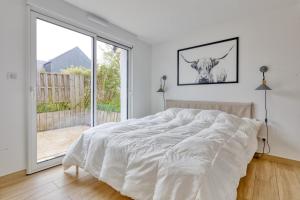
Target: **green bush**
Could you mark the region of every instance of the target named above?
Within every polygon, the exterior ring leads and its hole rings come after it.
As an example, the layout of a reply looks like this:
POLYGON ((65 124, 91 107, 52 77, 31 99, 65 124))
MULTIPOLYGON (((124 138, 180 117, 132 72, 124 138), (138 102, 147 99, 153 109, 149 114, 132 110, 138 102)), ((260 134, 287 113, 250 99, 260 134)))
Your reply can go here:
POLYGON ((58 103, 39 103, 37 106, 37 113, 52 112, 64 110, 70 110, 71 108, 70 103, 65 102, 62 102, 58 103))
POLYGON ((62 73, 67 74, 83 75, 84 77, 89 78, 90 78, 91 74, 91 70, 81 66, 77 67, 79 66, 71 66, 67 68, 62 70, 62 73))
POLYGON ((97 110, 100 110, 110 112, 120 112, 120 107, 119 105, 109 104, 97 104, 97 110))

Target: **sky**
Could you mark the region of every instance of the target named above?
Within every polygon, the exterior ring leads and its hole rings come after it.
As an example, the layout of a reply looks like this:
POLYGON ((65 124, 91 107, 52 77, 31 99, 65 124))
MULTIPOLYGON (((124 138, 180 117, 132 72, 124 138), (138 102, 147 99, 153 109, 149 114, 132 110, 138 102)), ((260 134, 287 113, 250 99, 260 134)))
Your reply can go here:
POLYGON ((90 59, 92 56, 92 37, 84 35, 80 33, 49 23, 41 20, 37 20, 37 60, 47 61, 73 48, 78 46, 90 59))
MULTIPOLYGON (((37 21, 37 60, 44 61, 48 61, 69 50, 75 47, 79 47, 91 60, 92 56, 92 37, 70 30, 39 19, 37 21)), ((103 49, 106 50, 110 49, 113 46, 101 42, 97 42, 97 62, 102 64, 103 60, 103 49)))

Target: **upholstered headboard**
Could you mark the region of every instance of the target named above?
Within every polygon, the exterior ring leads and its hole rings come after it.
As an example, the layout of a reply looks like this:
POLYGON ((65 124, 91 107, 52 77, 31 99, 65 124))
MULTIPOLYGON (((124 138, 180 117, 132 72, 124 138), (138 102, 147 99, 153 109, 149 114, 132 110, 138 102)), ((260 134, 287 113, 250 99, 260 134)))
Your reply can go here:
POLYGON ((249 103, 231 102, 221 102, 201 101, 195 101, 175 100, 166 100, 166 108, 170 108, 174 107, 181 108, 190 108, 199 109, 216 110, 220 110, 241 117, 253 118, 254 114, 254 112, 253 103, 249 103))

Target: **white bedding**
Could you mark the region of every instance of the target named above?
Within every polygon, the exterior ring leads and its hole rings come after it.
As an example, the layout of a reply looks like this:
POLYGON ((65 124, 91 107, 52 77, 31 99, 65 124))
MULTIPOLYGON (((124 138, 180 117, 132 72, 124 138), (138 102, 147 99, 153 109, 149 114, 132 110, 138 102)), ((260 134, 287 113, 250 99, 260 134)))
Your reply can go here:
POLYGON ((102 181, 107 183, 126 196, 142 200, 152 199, 161 200, 187 200, 191 199, 206 200, 236 200, 236 191, 240 178, 245 175, 247 165, 252 158, 257 148, 256 136, 261 123, 253 119, 241 118, 217 110, 205 110, 172 108, 162 112, 140 119, 133 119, 118 123, 108 123, 87 130, 69 149, 63 161, 65 169, 73 165, 78 165, 102 181))

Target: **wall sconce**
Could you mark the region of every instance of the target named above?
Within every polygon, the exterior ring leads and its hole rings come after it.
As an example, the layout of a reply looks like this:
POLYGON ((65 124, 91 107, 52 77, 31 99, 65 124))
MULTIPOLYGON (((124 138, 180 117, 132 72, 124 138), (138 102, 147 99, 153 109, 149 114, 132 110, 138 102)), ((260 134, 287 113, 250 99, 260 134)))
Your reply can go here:
POLYGON ((267 139, 263 138, 263 155, 265 152, 265 146, 267 143, 268 148, 268 152, 266 153, 270 153, 270 147, 268 139, 269 141, 268 118, 267 101, 267 90, 273 90, 268 86, 267 86, 265 78, 265 74, 268 70, 268 67, 266 66, 261 66, 259 70, 262 74, 263 75, 262 84, 258 86, 255 90, 263 90, 264 92, 264 98, 265 116, 265 121, 266 129, 267 133, 266 138, 267 139))
POLYGON ((163 101, 164 111, 165 109, 165 85, 167 77, 168 76, 164 75, 160 78, 160 88, 156 91, 163 94, 163 101))

